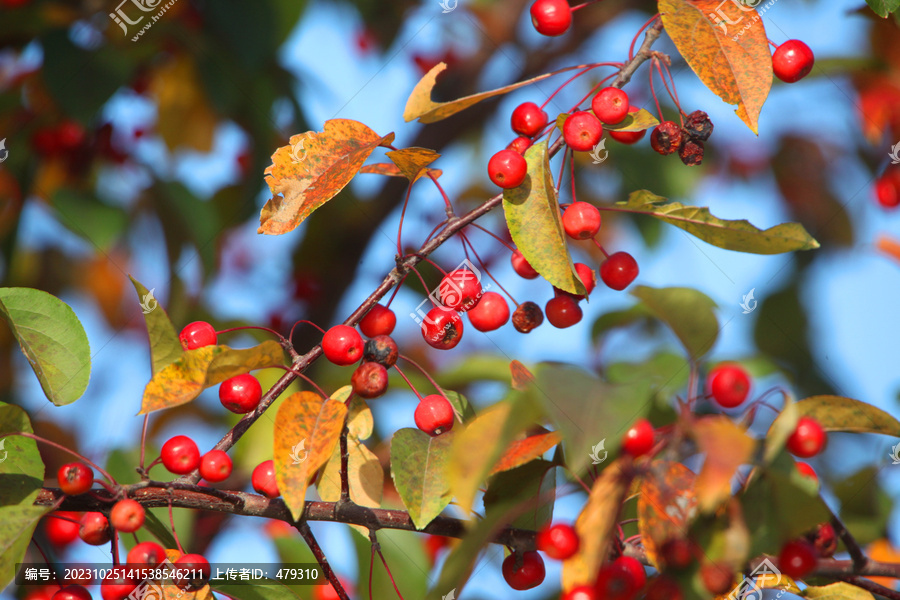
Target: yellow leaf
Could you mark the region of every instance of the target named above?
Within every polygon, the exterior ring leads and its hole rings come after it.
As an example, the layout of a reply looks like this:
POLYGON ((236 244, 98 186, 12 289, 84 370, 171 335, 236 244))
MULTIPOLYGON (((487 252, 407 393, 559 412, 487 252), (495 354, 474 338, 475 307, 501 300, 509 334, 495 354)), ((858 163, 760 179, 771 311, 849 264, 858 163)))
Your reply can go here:
POLYGON ((715 415, 697 420, 693 428, 692 434, 701 452, 705 454, 703 466, 695 482, 695 492, 702 511, 707 512, 715 510, 725 500, 731 496, 731 482, 739 466, 749 463, 758 442, 749 437, 744 430, 723 415, 715 415))
POLYGON ((429 171, 428 166, 440 157, 440 154, 432 150, 424 148, 413 147, 394 151, 387 152, 386 156, 396 165, 403 176, 413 183, 429 171))
POLYGON ((211 151, 213 138, 217 122, 205 93, 200 84, 201 78, 192 59, 187 54, 182 54, 153 71, 153 75, 149 84, 149 91, 157 99, 157 130, 170 151, 185 147, 206 153, 211 151))
POLYGON ((696 514, 697 502, 693 489, 696 475, 682 464, 668 461, 657 461, 651 464, 650 471, 641 479, 640 495, 638 501, 638 528, 649 561, 655 566, 658 547, 672 537, 682 537, 696 514))
POLYGON ((620 510, 629 488, 630 478, 624 471, 621 459, 617 459, 603 470, 599 478, 594 482, 588 500, 575 523, 575 528, 581 541, 578 553, 563 562, 562 571, 562 587, 565 592, 579 585, 588 585, 592 583, 601 564, 608 555, 609 543, 615 530, 620 510))
MULTIPOLYGON (((360 173, 376 174, 395 177, 405 177, 396 164, 390 163, 374 163, 372 164, 365 165, 360 169, 360 173)), ((438 169, 427 169, 428 174, 432 175, 436 179, 442 175, 442 170, 438 169)))
POLYGON ((382 137, 361 122, 345 119, 326 120, 323 133, 308 132, 290 137, 290 145, 278 148, 272 156, 273 164, 265 169, 265 179, 274 197, 267 202, 261 211, 259 233, 263 234, 278 235, 292 231, 320 206, 337 195, 357 173, 374 149, 380 145, 390 145, 394 138, 393 134, 382 137))
MULTIPOLYGON (((354 436, 348 434, 348 480, 350 497, 352 501, 359 505, 374 508, 379 508, 383 497, 384 479, 384 470, 377 456, 358 439, 354 436)), ((334 502, 339 500, 341 491, 340 472, 340 446, 338 443, 318 479, 317 490, 321 499, 327 502, 334 502)))
POLYGON ((302 514, 307 489, 312 475, 328 461, 338 443, 348 409, 343 402, 323 398, 314 392, 302 391, 291 395, 280 406, 275 420, 273 457, 278 488, 294 519, 298 519, 302 514), (296 448, 303 448, 302 455, 296 448))
POLYGON ((512 408, 512 404, 504 402, 495 405, 482 412, 474 419, 457 435, 452 447, 452 458, 449 468, 450 486, 460 508, 467 512, 471 509, 479 486, 486 477, 500 452, 497 442, 501 437, 512 408))

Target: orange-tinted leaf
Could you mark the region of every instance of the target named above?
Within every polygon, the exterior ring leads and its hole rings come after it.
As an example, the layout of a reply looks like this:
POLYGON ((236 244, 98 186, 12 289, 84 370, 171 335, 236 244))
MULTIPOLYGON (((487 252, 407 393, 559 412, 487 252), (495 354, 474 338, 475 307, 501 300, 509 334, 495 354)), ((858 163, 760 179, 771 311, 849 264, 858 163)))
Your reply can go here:
POLYGON ((649 561, 656 566, 657 550, 664 542, 673 537, 682 537, 687 530, 690 522, 697 512, 697 501, 693 489, 696 475, 681 463, 658 461, 650 466, 650 470, 642 479, 638 504, 638 527, 649 561))
POLYGON ((594 482, 587 502, 575 523, 575 528, 581 541, 579 551, 572 557, 564 561, 562 569, 562 588, 566 592, 579 585, 590 584, 594 579, 601 564, 608 555, 609 543, 615 530, 620 510, 629 488, 629 478, 624 472, 621 461, 617 459, 603 470, 599 478, 594 482))
POLYGON ((283 350, 279 344, 271 339, 249 349, 232 349, 224 345, 210 346, 186 351, 174 362, 155 373, 145 389, 139 414, 145 414, 153 411, 180 405, 193 400, 205 389, 234 376, 254 370, 284 364, 283 350))
POLYGON ((546 451, 560 443, 562 438, 558 432, 550 432, 536 435, 512 442, 496 464, 490 471, 490 475, 509 470, 527 463, 534 459, 541 457, 546 451))
MULTIPOLYGON (((375 163, 371 164, 365 165, 360 169, 360 173, 377 174, 386 176, 401 177, 405 177, 396 164, 390 163, 375 163)), ((427 172, 437 178, 439 178, 442 174, 442 170, 438 169, 427 169, 427 172)))
POLYGON ((701 452, 705 454, 704 464, 696 480, 695 490, 701 509, 706 512, 714 510, 731 495, 731 482, 739 466, 749 463, 758 442, 748 436, 744 430, 722 414, 698 419, 694 425, 692 434, 701 452))
POLYGON ((512 378, 511 387, 514 389, 522 391, 527 390, 529 386, 535 379, 534 375, 522 363, 517 360, 513 360, 510 364, 511 378, 512 378))
POLYGON ((582 295, 586 292, 569 253, 569 246, 562 225, 557 193, 550 168, 547 140, 527 148, 524 154, 528 167, 528 173, 523 183, 517 187, 504 190, 503 197, 504 212, 512 239, 530 265, 550 283, 556 287, 573 294, 582 295))
POLYGON ((150 348, 152 372, 156 373, 179 358, 183 353, 183 349, 176 331, 166 312, 153 295, 154 289, 148 290, 145 286, 129 275, 138 296, 138 300, 142 308, 148 333, 150 348))
POLYGON ((348 409, 343 402, 323 398, 314 392, 302 391, 291 395, 280 406, 275 420, 273 457, 276 474, 276 482, 286 505, 296 520, 302 513, 309 481, 314 473, 328 461, 338 443, 348 409), (302 459, 294 458, 299 454, 293 449, 303 447, 306 453, 302 459))
MULTIPOLYGON (((866 550, 866 554, 871 560, 875 561, 893 563, 900 563, 900 551, 894 548, 887 539, 882 538, 873 542, 866 550)), ((872 581, 891 589, 895 589, 898 579, 886 577, 867 577, 872 581)))
MULTIPOLYGON (((153 594, 155 590, 159 590, 163 593, 155 596, 160 600, 214 600, 214 597, 208 584, 194 592, 184 591, 177 586, 172 584, 166 585, 164 580, 158 580, 159 585, 148 584, 148 592, 153 594)), ((171 563, 175 563, 183 554, 176 549, 165 549, 166 559, 171 563)), ((163 563, 159 568, 174 568, 163 563)), ((167 581, 171 582, 171 578, 167 581)))
POLYGON ((491 91, 476 94, 448 102, 432 102, 431 95, 438 75, 446 69, 447 65, 442 62, 435 66, 417 83, 409 97, 404 112, 404 119, 408 122, 416 119, 425 124, 437 122, 455 114, 481 101, 495 96, 504 94, 519 88, 553 76, 549 73, 534 78, 491 91))
POLYGON ((380 145, 389 145, 393 140, 393 133, 383 138, 361 122, 345 119, 326 120, 323 133, 309 132, 292 136, 289 145, 278 148, 272 156, 273 164, 265 169, 266 181, 274 196, 262 209, 258 233, 278 235, 292 231, 316 209, 339 193, 356 174, 374 149, 380 145))
MULTIPOLYGON (((348 480, 350 497, 352 501, 359 505, 374 508, 380 507, 383 495, 384 481, 384 470, 378 457, 361 442, 356 436, 348 435, 348 480)), ((337 444, 317 481, 316 488, 322 501, 333 502, 339 500, 341 488, 340 475, 340 444, 337 444)))
POLYGON ((659 0, 658 7, 665 29, 686 61, 708 88, 727 103, 738 105, 737 114, 754 133, 758 133, 758 118, 772 84, 772 61, 764 25, 755 9, 739 8, 738 2, 722 2, 718 0, 659 0))
POLYGON ((880 235, 876 242, 876 248, 884 254, 892 258, 900 264, 900 242, 889 236, 885 235, 880 235))
POLYGON ((440 154, 432 150, 425 148, 412 147, 394 151, 387 152, 386 155, 398 168, 402 175, 408 179, 412 183, 424 175, 429 171, 428 166, 440 157, 440 154))

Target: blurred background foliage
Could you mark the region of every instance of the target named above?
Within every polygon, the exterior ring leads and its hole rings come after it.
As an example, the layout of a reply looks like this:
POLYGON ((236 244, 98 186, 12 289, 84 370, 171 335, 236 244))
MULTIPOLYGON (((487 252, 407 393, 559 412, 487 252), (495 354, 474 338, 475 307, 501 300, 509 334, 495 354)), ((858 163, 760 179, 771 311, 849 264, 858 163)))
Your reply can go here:
MULTIPOLYGON (((177 325, 204 318, 223 328, 250 324, 269 326, 286 335, 298 318, 325 326, 342 320, 393 265, 390 248, 406 183, 363 176, 287 238, 254 240, 259 210, 269 195, 261 177, 271 154, 294 134, 322 127, 322 120, 336 116, 361 120, 385 135, 384 123, 398 131, 398 145, 428 147, 443 153, 448 188, 461 209, 473 206, 495 192, 483 173, 487 156, 512 138, 507 119, 515 100, 546 98, 546 85, 482 104, 428 127, 401 124, 402 105, 414 82, 440 60, 449 64, 435 91, 440 100, 459 97, 579 62, 624 59, 632 35, 657 9, 652 1, 607 0, 579 11, 572 32, 557 40, 540 39, 529 27, 526 0, 474 0, 445 15, 434 1, 178 0, 134 42, 141 25, 130 25, 126 36, 108 15, 118 7, 105 0, 0 0, 0 135, 10 153, 0 167, 0 272, 3 285, 41 288, 72 303, 92 334, 95 368, 84 411, 119 402, 128 407, 97 421, 100 428, 136 431, 120 419, 133 414, 149 370, 117 368, 116 357, 100 352, 118 334, 131 345, 143 344, 143 321, 126 273, 135 274, 158 298, 177 325), (90 398, 118 394, 103 406, 90 398), (390 81, 371 91, 383 74, 390 81)), ((888 166, 887 149, 900 138, 900 34, 896 18, 879 19, 860 2, 780 2, 764 17, 773 41, 802 36, 819 54, 815 72, 789 92, 776 82, 758 141, 742 129, 729 108, 701 88, 665 38, 656 49, 670 53, 684 110, 705 109, 717 124, 702 167, 691 169, 652 152, 646 140, 632 147, 611 142, 609 160, 597 169, 583 156, 576 185, 579 200, 608 204, 641 187, 685 203, 706 200, 718 216, 737 218, 754 205, 754 222, 799 220, 824 247, 771 263, 737 263, 735 269, 770 270, 756 294, 761 306, 726 354, 748 359, 758 375, 791 387, 796 396, 837 392, 859 373, 836 381, 832 359, 809 312, 823 301, 809 282, 820 271, 873 253, 877 235, 898 236, 898 219, 878 210, 870 191, 872 180, 888 166), (845 47, 833 41, 851 29, 845 47)), ((470 346, 483 352, 521 348, 527 358, 565 358, 604 370, 610 379, 656 376, 667 400, 682 387, 677 358, 666 352, 618 352, 625 343, 645 349, 672 339, 641 319, 597 321, 592 339, 574 344, 575 329, 523 337, 507 332, 503 341, 470 346), (540 343, 551 335, 586 353, 543 356, 540 343)), ((655 221, 612 215, 605 222, 601 243, 639 253, 647 284, 656 285, 653 275, 710 292, 709 273, 699 266, 709 248, 673 260, 671 235, 655 221)), ((73 447, 95 447, 95 437, 50 412, 23 379, 32 377, 7 329, 0 327, 0 399, 30 408, 37 432, 73 447)), ((421 285, 411 281, 398 313, 406 352, 440 373, 445 385, 486 398, 478 380, 507 381, 507 360, 479 355, 454 366, 435 360, 403 313, 421 299, 421 285)), ((213 440, 231 423, 213 400, 170 410, 151 421, 151 440, 181 419, 208 429, 213 440)), ((840 334, 872 339, 870 363, 883 365, 886 352, 896 366, 896 322, 868 321, 840 334)), ((422 208, 410 214, 405 241, 420 240, 443 215, 431 190, 412 195, 422 208)), ((868 542, 884 535, 890 506, 875 500, 852 503, 855 518, 868 523, 868 542)), ((238 451, 238 478, 264 457, 271 424, 266 421, 238 451)), ((895 305, 900 283, 895 265, 870 270, 880 307, 895 305)), ((507 253, 484 237, 482 257, 510 282, 507 253)), ((653 110, 644 66, 628 89, 633 103, 653 110)), ((192 525, 198 552, 210 545, 220 525, 204 517, 192 525)), ((125 474, 133 445, 105 439, 96 448, 123 447, 110 460, 125 474)), ((316 377, 327 390, 342 384, 348 373, 316 365, 316 377)), ((590 323, 623 304, 602 298, 587 311, 590 323)), ((301 351, 317 341, 315 330, 301 326, 293 339, 301 351)), ((578 243, 579 260, 596 265, 602 257, 593 246, 578 243)), ((386 426, 374 438, 381 457, 391 429, 386 426)), ((490 215, 485 224, 503 236, 502 215, 490 215)), ((748 291, 731 281, 729 303, 748 291)), ((49 474, 63 457, 45 454, 49 474)), ((301 552, 282 539, 281 555, 301 552)), ((864 304, 868 292, 861 286, 852 296, 864 304)), ((890 395, 864 399, 884 407, 890 395)), ((144 347, 120 359, 146 356, 144 347)), ((461 258, 446 252, 447 268, 461 258)), ((673 104, 666 98, 662 107, 674 117, 673 104)))

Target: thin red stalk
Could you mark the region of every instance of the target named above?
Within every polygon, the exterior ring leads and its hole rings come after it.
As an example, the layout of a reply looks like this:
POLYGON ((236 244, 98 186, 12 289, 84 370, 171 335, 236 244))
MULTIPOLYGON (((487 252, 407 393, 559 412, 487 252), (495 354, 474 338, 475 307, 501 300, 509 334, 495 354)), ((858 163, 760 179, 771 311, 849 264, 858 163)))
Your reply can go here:
POLYGON ((420 400, 424 399, 422 396, 411 382, 397 365, 395 363, 394 368, 420 400))
POLYGON ((657 110, 660 123, 664 121, 664 118, 660 107, 659 100, 656 94, 654 89, 653 78, 653 73, 652 64, 658 60, 654 57, 651 62, 651 67, 648 72, 649 85, 652 97, 653 97, 657 110))
POLYGON ((170 524, 173 536, 176 542, 177 547, 179 551, 183 554, 184 550, 179 539, 175 526, 174 521, 172 502, 168 502, 168 512, 170 520, 170 524))
POLYGON ((560 169, 558 174, 556 186, 557 190, 561 189, 562 182, 562 178, 564 173, 565 167, 567 163, 566 158, 568 152, 574 152, 569 148, 567 147, 563 155, 560 165, 560 169))
POLYGON ((403 224, 405 217, 406 210, 409 202, 412 187, 412 183, 410 183, 407 188, 407 191, 401 213, 400 221, 398 226, 397 241, 397 251, 399 255, 403 255, 402 246, 402 232, 403 224))
MULTIPOLYGON (((680 113, 684 112, 681 107, 679 98, 677 92, 676 86, 672 75, 668 65, 663 61, 659 61, 657 65, 661 64, 667 75, 672 84, 672 88, 670 92, 670 95, 673 99, 680 113)), ((667 78, 663 77, 664 84, 667 78)), ((667 90, 668 92, 668 85, 667 90)), ((683 126, 683 119, 682 124, 683 126)))
POLYGON ((571 199, 573 203, 577 201, 576 184, 575 175, 574 152, 570 152, 570 165, 569 169, 570 173, 571 195, 571 199))
POLYGON ((322 397, 326 399, 331 397, 323 391, 313 380, 301 372, 295 370, 288 367, 284 365, 275 365, 275 368, 279 368, 286 371, 294 374, 308 383, 312 386, 319 392, 322 397))
POLYGON ((423 367, 415 361, 407 356, 400 353, 398 356, 409 363, 417 369, 429 382, 438 392, 444 399, 449 400, 444 391, 423 367))
POLYGON ((635 35, 630 45, 629 50, 629 61, 634 60, 634 48, 638 38, 642 32, 654 22, 659 16, 658 12, 657 14, 650 18, 638 31, 635 35))
POLYGON ((399 291, 407 276, 404 276, 397 285, 392 292, 388 300, 384 306, 388 309, 399 291))
POLYGON ((425 262, 431 265, 441 272, 442 275, 446 276, 447 272, 437 264, 433 261, 427 258, 423 258, 423 262, 425 262))
POLYGON ((474 245, 466 238, 462 232, 460 234, 468 245, 469 245, 478 262, 482 268, 496 285, 506 294, 513 303, 518 306, 518 304, 514 297, 508 292, 492 274, 487 266, 475 249, 474 245))
POLYGON ((120 566, 119 554, 118 541, 119 543, 118 531, 113 528, 113 533, 111 543, 112 546, 111 551, 112 556, 113 566, 120 566))
MULTIPOLYGON (((543 110, 551 100, 569 84, 591 70, 592 70, 601 66, 616 66, 616 63, 596 63, 587 65, 582 70, 571 77, 564 82, 548 97, 540 107, 543 110)), ((582 67, 574 67, 578 69, 582 67)))
POLYGON ((238 331, 251 329, 264 331, 273 335, 277 336, 280 340, 286 341, 284 337, 281 334, 274 330, 266 327, 260 326, 241 326, 237 327, 220 330, 216 332, 217 336, 222 334, 227 333, 238 331))
POLYGON ((293 325, 291 330, 289 334, 289 339, 293 339, 293 335, 295 330, 298 325, 303 324, 308 324, 319 330, 320 332, 324 334, 325 330, 316 324, 310 321, 306 320, 297 320, 293 325))
POLYGON ((515 252, 516 249, 506 241, 487 229, 481 226, 476 223, 472 223, 472 226, 486 233, 491 236, 503 245, 512 252, 515 252))
MULTIPOLYGON (((605 249, 595 238, 591 238, 591 241, 599 248, 606 258, 609 258, 609 254, 605 249)), ((601 209, 603 208, 599 207, 597 207, 601 209)))
POLYGON ((430 171, 425 171, 430 180, 432 181, 439 191, 445 203, 445 207, 448 218, 454 216, 454 211, 450 199, 441 185, 436 178, 430 171))
POLYGON ((379 547, 377 552, 386 570, 392 584, 396 592, 399 599, 404 600, 402 595, 394 579, 391 571, 379 547))
POLYGON ((74 450, 67 448, 57 443, 31 433, 23 432, 11 432, 0 435, 0 439, 13 435, 25 437, 46 444, 70 454, 81 460, 91 466, 107 479, 112 484, 118 486, 117 481, 108 472, 92 461, 74 450))
POLYGON ((423 244, 428 243, 437 232, 443 227, 447 224, 447 220, 445 220, 436 225, 426 238, 423 244))
MULTIPOLYGON (((592 97, 608 80, 617 77, 618 73, 614 73, 608 76, 593 86, 587 94, 579 101, 578 106, 585 102, 588 98, 592 97)), ((623 67, 622 63, 615 63, 620 69, 623 67)))
POLYGON ((437 306, 431 296, 428 292, 428 287, 424 279, 415 267, 410 270, 417 276, 420 281, 428 299, 430 300, 433 306, 437 306))
POLYGON ((374 563, 375 553, 375 546, 373 545, 371 546, 370 561, 370 569, 368 582, 369 596, 369 600, 373 600, 372 594, 373 582, 374 563))

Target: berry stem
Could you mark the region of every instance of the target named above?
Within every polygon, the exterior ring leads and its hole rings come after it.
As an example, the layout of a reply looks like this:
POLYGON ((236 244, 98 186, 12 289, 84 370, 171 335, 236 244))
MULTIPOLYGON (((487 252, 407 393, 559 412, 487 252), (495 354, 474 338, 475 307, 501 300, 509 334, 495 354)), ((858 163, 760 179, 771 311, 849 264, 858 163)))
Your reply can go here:
POLYGON ((519 305, 514 298, 499 282, 492 274, 486 263, 481 258, 475 249, 474 246, 462 232, 459 232, 463 240, 468 244, 482 269, 491 279, 510 299, 514 304, 519 305))
POLYGON ((404 201, 398 226, 397 239, 397 251, 398 255, 403 255, 402 246, 402 230, 405 218, 405 214, 408 206, 412 188, 411 182, 407 187, 406 195, 404 201))
POLYGON ((173 509, 173 505, 170 499, 168 503, 168 512, 170 521, 170 525, 172 533, 176 543, 177 549, 183 554, 185 553, 178 536, 174 522, 173 509))
MULTIPOLYGON (((609 258, 609 254, 605 249, 595 238, 591 238, 591 241, 598 247, 605 257, 605 258, 609 258)), ((602 207, 597 207, 601 208, 602 211, 602 207)))
POLYGON ((404 599, 395 581, 391 571, 381 550, 379 546, 376 551, 382 562, 399 599, 404 600, 404 599))
POLYGON ((295 524, 295 526, 307 544, 322 569, 324 574, 338 595, 340 600, 350 600, 350 599, 339 579, 332 569, 329 562, 311 530, 307 521, 303 520, 295 524))
POLYGON ((420 401, 424 398, 418 391, 412 383, 402 371, 395 363, 393 367, 404 380, 410 388, 416 395, 420 401))
POLYGON ((324 329, 312 322, 307 320, 299 320, 294 323, 289 334, 289 339, 293 339, 293 335, 295 330, 298 325, 303 324, 308 324, 320 331, 324 335, 325 331, 324 329))
POLYGON ((405 355, 399 353, 399 357, 412 365, 424 376, 443 398, 449 402, 449 398, 447 397, 445 392, 422 366, 412 359, 405 355))
POLYGON ((115 486, 119 485, 115 479, 106 471, 94 462, 77 452, 57 443, 31 433, 23 432, 11 432, 0 435, 0 439, 13 435, 29 438, 61 450, 70 454, 89 465, 106 478, 109 482, 115 486))
POLYGON ((280 339, 283 343, 287 341, 281 334, 274 330, 267 327, 259 326, 238 326, 240 327, 235 327, 221 330, 216 332, 217 336, 225 333, 229 333, 237 331, 253 329, 254 330, 259 330, 264 331, 273 335, 280 339))
POLYGON ((486 233, 495 239, 504 246, 512 252, 516 251, 512 245, 489 230, 476 223, 473 223, 470 225, 486 233))
POLYGON ((636 33, 630 45, 628 57, 629 63, 635 59, 634 48, 636 44, 637 40, 641 33, 649 27, 654 21, 660 17, 659 13, 657 13, 648 20, 636 33))
POLYGON ((445 211, 448 219, 455 218, 455 213, 452 204, 448 196, 436 177, 431 173, 432 172, 427 171, 426 172, 427 175, 437 188, 441 195, 445 203, 445 211))
POLYGON ((666 90, 670 97, 674 102, 679 113, 680 125, 684 127, 684 120, 683 118, 684 112, 681 108, 675 89, 674 78, 672 81, 672 88, 670 91, 666 77, 663 71, 663 67, 665 66, 665 71, 671 76, 668 69, 661 60, 654 58, 652 64, 655 65, 666 90))
POLYGON ((651 67, 648 72, 648 76, 649 84, 651 95, 654 100, 656 106, 658 117, 660 122, 664 121, 663 113, 662 113, 658 97, 654 89, 653 78, 653 71, 652 67, 654 62, 657 60, 654 56, 651 63, 651 67))
POLYGON ((275 367, 286 371, 295 375, 305 381, 317 390, 323 398, 328 399, 330 396, 323 391, 313 380, 301 372, 292 369, 284 365, 276 365, 275 367))
POLYGON ((111 541, 111 551, 113 566, 120 566, 119 551, 119 542, 118 531, 113 528, 113 533, 111 541))

